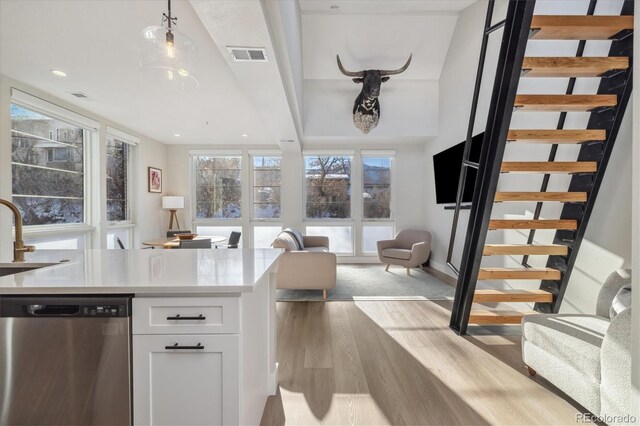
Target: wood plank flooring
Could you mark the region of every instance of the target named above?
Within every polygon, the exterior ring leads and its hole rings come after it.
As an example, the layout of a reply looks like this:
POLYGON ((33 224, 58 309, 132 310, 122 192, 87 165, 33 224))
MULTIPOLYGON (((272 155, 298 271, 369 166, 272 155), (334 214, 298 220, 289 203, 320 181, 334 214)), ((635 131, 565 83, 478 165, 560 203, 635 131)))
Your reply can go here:
POLYGON ((279 392, 268 400, 262 418, 263 425, 304 425, 325 424, 348 425, 417 424, 421 425, 494 424, 574 424, 578 410, 558 394, 541 378, 529 378, 521 359, 519 336, 481 335, 458 337, 448 327, 451 301, 367 301, 359 302, 279 302, 277 306, 278 325, 277 348, 279 392))

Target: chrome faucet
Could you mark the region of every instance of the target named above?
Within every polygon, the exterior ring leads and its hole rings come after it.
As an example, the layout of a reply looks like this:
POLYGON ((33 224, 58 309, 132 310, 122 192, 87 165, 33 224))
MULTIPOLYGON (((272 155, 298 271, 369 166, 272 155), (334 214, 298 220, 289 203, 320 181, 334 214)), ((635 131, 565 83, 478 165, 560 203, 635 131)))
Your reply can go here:
POLYGON ((10 202, 0 198, 0 204, 4 205, 9 208, 12 212, 14 216, 15 228, 15 238, 13 250, 13 262, 25 262, 24 252, 35 252, 35 246, 25 245, 22 239, 23 231, 23 223, 21 215, 16 205, 10 202))

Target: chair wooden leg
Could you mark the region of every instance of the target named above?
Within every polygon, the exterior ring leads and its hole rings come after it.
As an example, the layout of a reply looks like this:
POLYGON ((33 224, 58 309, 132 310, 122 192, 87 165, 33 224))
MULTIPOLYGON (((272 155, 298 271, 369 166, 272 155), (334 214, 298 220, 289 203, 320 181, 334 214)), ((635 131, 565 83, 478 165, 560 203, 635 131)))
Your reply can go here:
POLYGON ((407 267, 406 270, 408 276, 411 276, 410 269, 411 268, 407 267))
POLYGON ((391 264, 387 264, 385 268, 385 272, 388 272, 390 265, 391 264))
POLYGON ((325 289, 323 289, 323 300, 325 300, 326 302, 327 298, 327 290, 325 289))
POLYGON ((533 369, 531 367, 527 366, 527 369, 530 376, 532 377, 536 376, 537 372, 533 369))

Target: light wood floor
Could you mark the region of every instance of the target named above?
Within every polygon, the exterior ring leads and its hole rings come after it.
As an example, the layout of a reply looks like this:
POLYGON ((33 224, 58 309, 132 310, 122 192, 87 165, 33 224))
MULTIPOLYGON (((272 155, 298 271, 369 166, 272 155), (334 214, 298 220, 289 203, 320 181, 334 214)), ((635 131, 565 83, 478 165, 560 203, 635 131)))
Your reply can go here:
POLYGON ((531 379, 526 373, 520 354, 520 340, 518 336, 456 336, 448 327, 451 301, 369 301, 365 302, 281 302, 277 304, 278 322, 277 356, 279 364, 278 376, 280 387, 278 394, 269 398, 261 422, 266 425, 301 425, 324 424, 357 425, 402 424, 426 425, 543 424, 575 424, 577 409, 549 388, 542 379, 531 379))

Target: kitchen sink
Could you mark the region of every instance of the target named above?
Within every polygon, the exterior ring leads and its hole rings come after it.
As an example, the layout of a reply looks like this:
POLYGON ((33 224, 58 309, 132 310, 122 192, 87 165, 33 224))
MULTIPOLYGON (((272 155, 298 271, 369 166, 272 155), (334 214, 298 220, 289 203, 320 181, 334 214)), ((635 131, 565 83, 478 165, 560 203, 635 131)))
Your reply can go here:
POLYGON ((58 263, 0 263, 0 277, 19 273, 26 272, 50 266, 56 265, 58 263))

